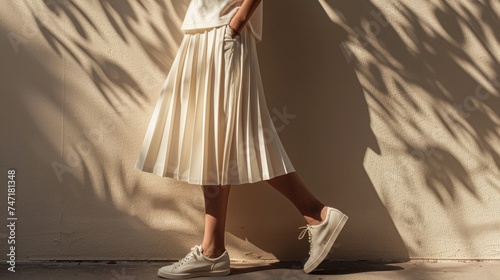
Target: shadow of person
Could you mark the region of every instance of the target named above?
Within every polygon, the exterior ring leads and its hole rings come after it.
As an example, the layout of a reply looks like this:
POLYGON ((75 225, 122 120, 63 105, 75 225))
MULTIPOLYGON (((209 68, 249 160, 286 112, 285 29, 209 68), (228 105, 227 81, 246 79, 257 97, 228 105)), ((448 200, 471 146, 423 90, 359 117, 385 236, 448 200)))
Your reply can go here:
POLYGON ((366 262, 338 262, 324 261, 314 272, 313 270, 312 274, 323 275, 342 275, 355 274, 367 272, 384 271, 389 271, 404 270, 404 268, 390 263, 366 262))
MULTIPOLYGON (((288 1, 285 7, 276 1, 265 2, 264 33, 263 41, 258 45, 261 71, 270 111, 284 106, 277 105, 286 102, 286 110, 295 116, 279 133, 286 150, 299 174, 320 200, 341 210, 349 216, 350 220, 334 246, 332 257, 337 259, 408 260, 408 252, 398 231, 386 208, 379 197, 363 165, 367 147, 380 155, 377 141, 370 127, 370 117, 363 90, 353 69, 353 62, 342 50, 342 42, 346 36, 345 32, 330 20, 319 3, 307 1, 288 1)), ((307 256, 307 242, 297 243, 296 235, 288 230, 274 234, 262 233, 262 229, 256 230, 242 230, 234 223, 228 222, 227 231, 265 251, 270 252, 279 259, 299 259, 307 256)), ((261 200, 256 213, 271 213, 260 219, 259 224, 271 225, 270 231, 276 230, 273 224, 290 229, 294 227, 296 221, 290 218, 270 222, 265 219, 274 219, 274 212, 283 211, 281 201, 268 202, 261 194, 257 195, 250 189, 233 188, 232 201, 261 200)), ((230 215, 239 217, 247 210, 230 204, 230 215)))
POLYGON ((316 275, 344 275, 378 271, 391 271, 402 270, 405 268, 389 263, 365 262, 338 262, 326 261, 319 265, 317 269, 310 273, 309 276, 303 272, 301 262, 293 261, 288 261, 284 262, 279 262, 262 265, 240 263, 232 264, 231 267, 231 276, 240 276, 251 273, 260 272, 283 272, 281 279, 309 279, 309 277, 316 275))

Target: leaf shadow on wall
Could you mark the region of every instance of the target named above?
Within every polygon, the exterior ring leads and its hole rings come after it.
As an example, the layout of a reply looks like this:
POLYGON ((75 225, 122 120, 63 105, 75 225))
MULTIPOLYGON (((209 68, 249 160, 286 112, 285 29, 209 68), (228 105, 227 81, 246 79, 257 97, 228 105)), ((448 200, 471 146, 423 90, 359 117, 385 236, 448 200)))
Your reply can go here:
MULTIPOLYGON (((468 2, 431 1, 425 5, 429 10, 423 13, 409 2, 399 1, 388 4, 396 20, 390 22, 373 1, 324 1, 332 10, 340 13, 336 23, 352 38, 356 38, 354 46, 363 49, 363 62, 354 55, 351 57, 359 77, 365 81, 363 87, 372 105, 370 109, 394 138, 393 144, 385 143, 381 154, 391 155, 394 159, 403 182, 397 185, 398 191, 411 194, 407 201, 398 201, 387 186, 380 186, 381 192, 393 202, 411 210, 394 211, 395 218, 401 222, 400 227, 406 231, 406 246, 412 256, 421 256, 422 252, 430 251, 437 240, 424 237, 430 233, 448 233, 451 229, 461 240, 454 244, 468 244, 449 249, 460 251, 459 256, 482 256, 480 237, 476 231, 478 222, 466 219, 472 202, 475 210, 484 205, 487 199, 480 194, 479 183, 494 193, 500 191, 500 155, 498 151, 500 118, 500 70, 499 55, 491 50, 498 49, 500 20, 491 0, 468 2), (443 223, 428 224, 428 207, 434 207, 443 212, 452 228, 442 228, 443 223), (423 178, 419 182, 413 178, 423 178)), ((481 226, 481 236, 493 235, 499 224, 484 222, 481 226)))
MULTIPOLYGON (((46 1, 15 1, 12 8, 30 12, 31 16, 18 24, 21 28, 11 31, 1 26, 2 37, 11 39, 10 45, 4 40, 0 46, 2 57, 2 75, 4 79, 1 109, 3 127, 13 132, 8 138, 2 135, 1 163, 17 169, 25 186, 19 189, 18 195, 26 204, 21 203, 26 230, 33 233, 23 238, 23 243, 38 246, 36 252, 20 253, 29 260, 44 259, 67 260, 99 260, 104 255, 112 255, 118 259, 130 259, 129 250, 145 253, 141 256, 133 256, 140 260, 164 258, 164 251, 156 244, 163 244, 174 252, 184 251, 188 247, 175 237, 190 235, 180 229, 156 230, 146 216, 133 216, 133 209, 118 209, 117 204, 133 204, 145 194, 140 191, 140 179, 130 177, 131 164, 124 160, 119 151, 131 150, 125 147, 131 134, 128 125, 132 120, 134 109, 142 107, 154 93, 143 86, 133 69, 127 68, 116 56, 103 54, 103 49, 119 47, 105 44, 110 40, 121 41, 135 49, 136 45, 149 59, 148 63, 166 74, 182 36, 172 19, 182 17, 186 1, 174 1, 173 9, 170 1, 152 1, 148 3, 133 1, 100 1, 86 5, 78 1, 46 1), (160 12, 163 21, 153 23, 146 15, 160 12), (100 5, 105 18, 99 18, 99 25, 95 23, 97 14, 93 5, 100 5), (140 28, 152 28, 153 38, 145 37, 140 28), (82 74, 76 82, 75 73, 67 73, 66 68, 82 74), (143 251, 147 245, 159 249, 155 252, 143 251), (78 83, 85 79, 89 81, 82 90, 78 83), (148 10, 155 4, 161 8, 154 11, 148 10), (159 27, 166 28, 168 33, 160 33, 159 27), (105 32, 107 25, 111 26, 112 32, 105 32), (75 224, 75 218, 86 216, 75 224), (144 228, 149 229, 148 234, 144 234, 144 228), (120 39, 114 40, 115 33, 120 39), (166 240, 165 234, 172 237, 166 240)), ((153 211, 181 213, 185 208, 182 198, 152 197, 150 205, 153 211)), ((189 216, 190 211, 184 211, 184 221, 187 227, 199 224, 199 217, 189 216)), ((183 257, 170 254, 169 258, 183 257)))

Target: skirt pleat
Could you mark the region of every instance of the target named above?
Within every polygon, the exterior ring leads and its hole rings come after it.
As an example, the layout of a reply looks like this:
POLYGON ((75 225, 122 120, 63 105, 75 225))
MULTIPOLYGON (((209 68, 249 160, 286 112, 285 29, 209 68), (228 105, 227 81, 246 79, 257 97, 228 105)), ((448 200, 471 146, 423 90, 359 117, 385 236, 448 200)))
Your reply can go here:
POLYGON ((186 32, 153 111, 135 166, 137 168, 160 176, 173 178, 193 184, 204 185, 234 185, 257 182, 295 171, 285 151, 274 126, 266 103, 257 56, 255 39, 247 26, 236 39, 230 37, 226 26, 216 28, 186 32))

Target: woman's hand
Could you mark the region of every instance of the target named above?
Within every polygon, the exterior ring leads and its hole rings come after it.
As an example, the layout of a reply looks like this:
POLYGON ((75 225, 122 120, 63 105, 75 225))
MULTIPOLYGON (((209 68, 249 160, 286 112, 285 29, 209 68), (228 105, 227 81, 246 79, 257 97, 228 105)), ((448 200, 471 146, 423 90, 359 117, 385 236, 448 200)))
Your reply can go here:
POLYGON ((237 36, 244 27, 246 23, 262 0, 244 0, 242 4, 238 10, 229 23, 229 27, 233 30, 235 34, 233 38, 237 36))
POLYGON ((230 33, 230 37, 233 39, 240 35, 239 32, 234 29, 229 23, 228 26, 228 30, 230 33))

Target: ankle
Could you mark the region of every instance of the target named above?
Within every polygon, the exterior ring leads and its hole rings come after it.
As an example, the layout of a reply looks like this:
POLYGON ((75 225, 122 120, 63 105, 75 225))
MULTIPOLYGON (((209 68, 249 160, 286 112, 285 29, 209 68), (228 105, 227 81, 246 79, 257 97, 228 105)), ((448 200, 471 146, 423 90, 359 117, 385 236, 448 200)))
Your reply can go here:
POLYGON ((226 251, 225 247, 206 246, 203 246, 202 244, 203 255, 210 258, 216 258, 220 256, 226 251))
POLYGON ((323 206, 318 209, 318 207, 314 212, 310 213, 312 214, 304 215, 305 221, 306 219, 307 224, 312 225, 317 225, 323 222, 326 217, 327 209, 328 211, 328 206, 324 205, 323 206))
POLYGON ((205 257, 212 258, 217 258, 221 256, 225 251, 225 249, 221 250, 212 252, 203 252, 203 254, 205 257))

